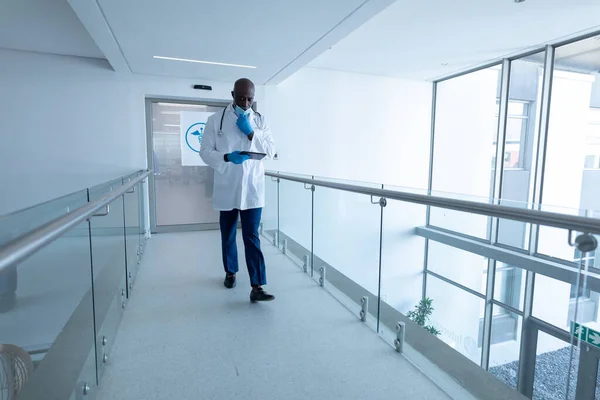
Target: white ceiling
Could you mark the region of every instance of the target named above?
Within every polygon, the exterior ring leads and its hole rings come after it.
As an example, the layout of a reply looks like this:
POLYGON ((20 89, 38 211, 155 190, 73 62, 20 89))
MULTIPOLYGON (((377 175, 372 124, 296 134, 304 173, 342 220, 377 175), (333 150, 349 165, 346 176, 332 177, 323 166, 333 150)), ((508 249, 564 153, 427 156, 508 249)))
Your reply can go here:
MULTIPOLYGON (((276 83, 289 75, 341 38, 390 4, 394 0, 307 0, 299 1, 265 0, 243 1, 237 0, 221 1, 197 0, 101 0, 93 1, 68 0, 106 55, 110 39, 114 41, 129 70, 134 73, 217 80, 230 82, 243 75, 259 83, 276 83), (158 56, 257 66, 251 69, 154 59, 153 56, 158 56), (110 34, 93 20, 92 14, 103 18, 110 34)), ((107 58, 115 68, 114 59, 120 56, 116 53, 107 58)))
POLYGON ((244 75, 260 83, 278 83, 306 64, 311 67, 416 79, 429 79, 448 74, 600 25, 600 0, 526 0, 523 4, 510 0, 339 0, 290 2, 281 0, 257 0, 253 2, 234 0, 219 2, 203 0, 0 0, 0 48, 107 59, 116 71, 190 78, 230 82, 244 75), (254 65, 256 70, 153 59, 155 55, 239 64, 254 65))
POLYGON ((600 25, 600 0, 527 0, 523 3, 516 3, 512 0, 428 0, 418 1, 398 0, 393 4, 307 65, 311 67, 414 79, 431 79, 458 71, 507 55, 600 25))
POLYGON ((98 58, 104 58, 103 54, 88 33, 66 0, 0 0, 0 48, 56 54, 98 58))
POLYGON ((297 2, 273 0, 240 1, 174 0, 0 0, 0 48, 55 54, 102 58, 106 58, 116 71, 199 79, 230 82, 243 75, 260 83, 278 83, 389 5, 395 0, 305 0, 297 2), (154 55, 257 66, 249 69, 161 60, 153 59, 154 55))

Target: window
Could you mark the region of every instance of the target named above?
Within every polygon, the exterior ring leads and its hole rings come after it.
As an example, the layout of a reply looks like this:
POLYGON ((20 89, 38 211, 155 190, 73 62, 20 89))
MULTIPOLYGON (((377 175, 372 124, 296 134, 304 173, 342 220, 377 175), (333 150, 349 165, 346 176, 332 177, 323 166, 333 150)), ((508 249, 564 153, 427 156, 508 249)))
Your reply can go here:
MULTIPOLYGON (((588 286, 583 284, 581 281, 579 287, 574 283, 571 287, 570 299, 584 298, 590 298, 590 294, 591 292, 588 286)), ((579 250, 575 249, 575 253, 574 260, 578 265, 582 262, 590 268, 594 268, 595 255, 595 251, 587 254, 583 255, 579 250)))
MULTIPOLYGON (((492 187, 490 179, 490 163, 496 152, 490 144, 498 130, 498 116, 497 91, 502 67, 498 65, 437 83, 435 114, 434 152, 431 188, 432 192, 459 193, 462 199, 485 201, 489 199, 492 187)), ((450 210, 431 208, 429 225, 480 238, 488 238, 488 217, 450 210)))
POLYGON ((589 116, 589 130, 586 142, 586 155, 584 169, 600 169, 600 108, 590 108, 589 116))
MULTIPOLYGON (((508 109, 506 129, 506 136, 504 158, 504 168, 521 169, 525 169, 525 143, 528 131, 530 103, 517 100, 509 100, 508 109)), ((496 137, 494 134, 493 144, 494 150, 496 146, 496 137)), ((495 122, 499 116, 497 112, 495 116, 495 122)), ((499 99, 497 99, 497 104, 499 108, 499 99)), ((492 165, 495 166, 495 158, 492 165)))

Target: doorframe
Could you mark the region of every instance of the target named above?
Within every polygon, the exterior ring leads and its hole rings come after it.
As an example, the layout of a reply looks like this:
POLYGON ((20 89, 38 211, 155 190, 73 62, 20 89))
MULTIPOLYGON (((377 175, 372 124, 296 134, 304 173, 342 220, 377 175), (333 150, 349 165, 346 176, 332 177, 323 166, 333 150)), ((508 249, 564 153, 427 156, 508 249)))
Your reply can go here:
POLYGON ((600 350, 597 348, 586 343, 581 343, 578 374, 576 386, 576 398, 584 400, 591 399, 596 399, 595 395, 597 387, 598 372, 600 359, 600 350))
POLYGON ((576 385, 576 392, 572 394, 579 400, 595 400, 596 381, 598 374, 598 364, 600 360, 600 349, 583 342, 579 343, 579 339, 573 339, 571 333, 548 323, 535 317, 530 317, 529 325, 527 328, 528 342, 527 351, 521 354, 521 357, 525 357, 530 361, 523 365, 527 365, 528 371, 523 371, 526 378, 527 393, 532 397, 535 377, 535 368, 537 360, 537 345, 539 332, 542 332, 550 336, 563 341, 568 345, 572 344, 580 349, 580 356, 578 362, 578 371, 576 385), (590 372, 596 372, 592 375, 590 372))
MULTIPOLYGON (((231 104, 231 100, 211 99, 196 99, 184 98, 147 96, 145 99, 146 123, 146 132, 147 164, 149 170, 154 170, 154 160, 153 153, 154 143, 153 138, 152 103, 165 103, 203 105, 215 107, 226 107, 231 104)), ((154 172, 148 176, 150 228, 151 233, 160 233, 183 232, 210 230, 215 230, 219 229, 218 223, 208 223, 177 225, 170 225, 158 226, 156 215, 156 194, 155 177, 154 172)))

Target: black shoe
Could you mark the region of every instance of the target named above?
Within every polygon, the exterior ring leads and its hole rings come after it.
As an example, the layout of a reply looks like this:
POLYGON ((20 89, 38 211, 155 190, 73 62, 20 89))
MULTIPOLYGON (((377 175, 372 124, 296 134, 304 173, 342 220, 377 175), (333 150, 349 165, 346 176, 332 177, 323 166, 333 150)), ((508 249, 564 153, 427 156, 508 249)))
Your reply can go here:
POLYGON ((269 294, 261 288, 258 289, 253 289, 251 292, 250 297, 250 301, 254 303, 255 302, 271 301, 275 299, 274 295, 269 294))
POLYGON ((224 286, 229 289, 231 289, 235 287, 236 285, 236 276, 234 275, 228 275, 230 274, 226 275, 224 282, 224 286))

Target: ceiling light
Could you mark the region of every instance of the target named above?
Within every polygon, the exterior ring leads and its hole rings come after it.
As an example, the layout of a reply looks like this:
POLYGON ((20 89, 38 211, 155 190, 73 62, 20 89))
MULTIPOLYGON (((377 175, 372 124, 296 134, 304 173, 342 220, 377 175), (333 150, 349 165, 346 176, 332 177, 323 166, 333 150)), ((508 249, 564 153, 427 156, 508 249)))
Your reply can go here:
POLYGON ((153 56, 153 58, 158 59, 176 61, 178 61, 196 63, 214 65, 216 65, 233 67, 244 68, 255 69, 258 67, 254 66, 236 64, 224 63, 219 62, 205 61, 189 59, 178 58, 159 56, 153 56))
POLYGON ((160 114, 167 115, 179 115, 180 113, 180 111, 161 111, 160 114))
POLYGON ((206 107, 208 106, 199 104, 171 103, 159 102, 155 104, 158 104, 159 106, 174 107, 179 107, 198 108, 208 108, 206 107))
POLYGON ((165 127, 175 127, 179 128, 181 126, 178 124, 164 124, 165 127))

